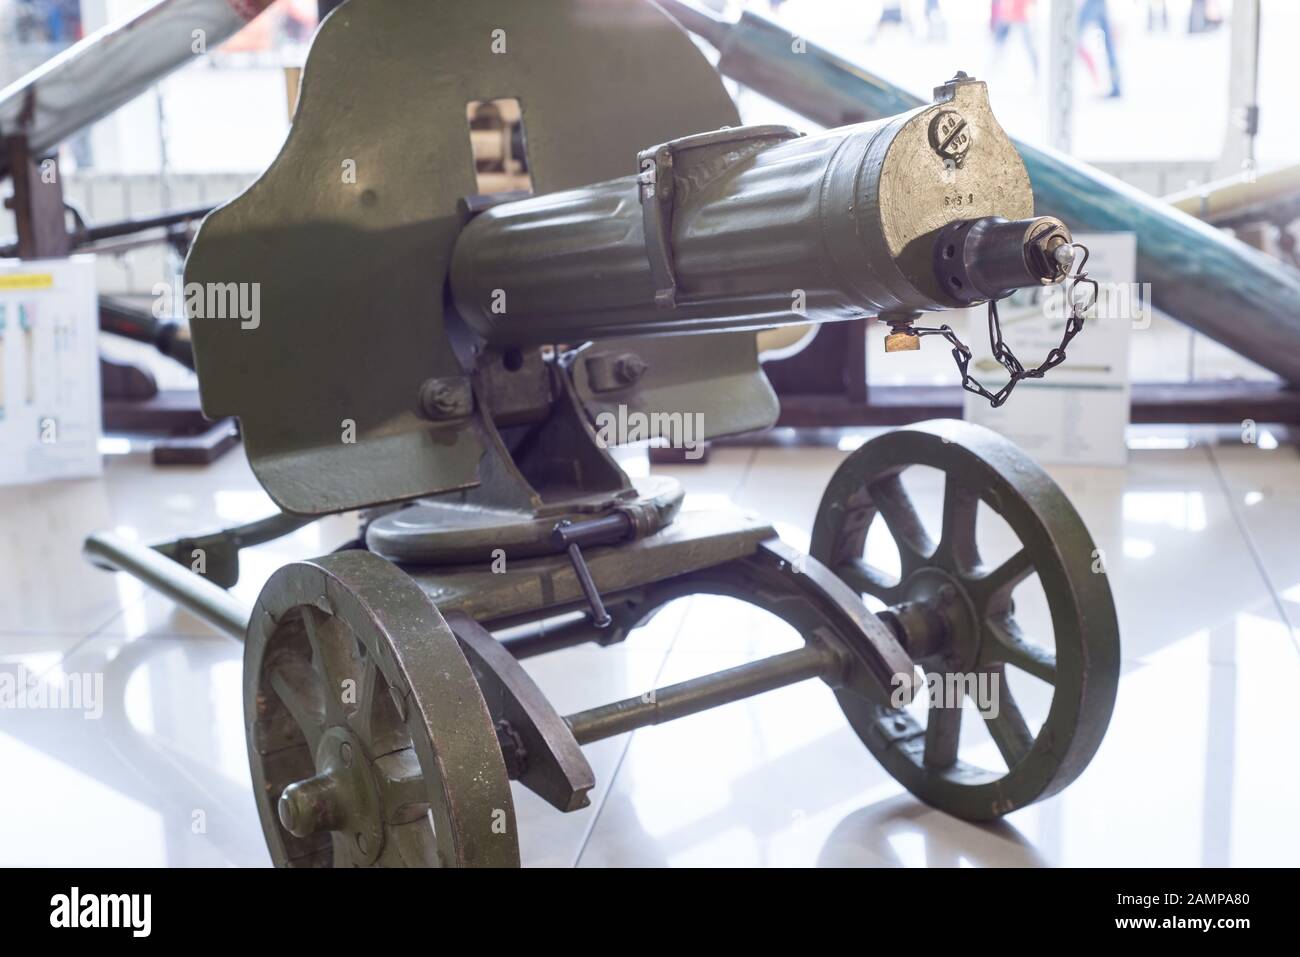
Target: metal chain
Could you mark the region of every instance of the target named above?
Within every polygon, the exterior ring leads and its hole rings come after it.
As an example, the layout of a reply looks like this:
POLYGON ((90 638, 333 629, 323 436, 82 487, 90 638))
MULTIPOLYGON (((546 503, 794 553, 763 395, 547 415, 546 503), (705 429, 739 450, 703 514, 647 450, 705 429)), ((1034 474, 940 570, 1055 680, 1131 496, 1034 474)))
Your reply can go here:
POLYGON ((1097 282, 1089 278, 1084 270, 1089 254, 1088 248, 1073 242, 1072 247, 1082 252, 1073 275, 1069 279, 1066 296, 1071 312, 1060 344, 1050 351, 1042 364, 1027 370, 1003 340, 996 300, 988 301, 988 327, 993 356, 1009 373, 1009 381, 996 393, 992 393, 968 372, 973 353, 947 324, 937 327, 907 327, 898 331, 917 336, 941 335, 953 346, 952 353, 962 377, 962 388, 987 400, 995 409, 1004 403, 1021 380, 1043 378, 1045 373, 1065 360, 1067 346, 1084 326, 1084 314, 1096 303, 1099 289, 1097 282), (1080 285, 1091 286, 1091 295, 1081 303, 1075 299, 1075 291, 1080 285))

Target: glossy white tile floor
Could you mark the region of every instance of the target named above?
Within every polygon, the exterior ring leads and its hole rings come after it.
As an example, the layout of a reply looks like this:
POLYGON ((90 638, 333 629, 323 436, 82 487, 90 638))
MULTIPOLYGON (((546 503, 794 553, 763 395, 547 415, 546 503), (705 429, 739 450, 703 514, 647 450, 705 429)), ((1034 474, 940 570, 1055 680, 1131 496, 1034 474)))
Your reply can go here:
MULTIPOLYGON (((1204 865, 1293 864, 1300 856, 1300 766, 1296 762, 1300 662, 1300 456, 1290 447, 1200 446, 1181 450, 1135 451, 1127 470, 1053 468, 1106 555, 1124 638, 1124 667, 1114 719, 1093 765, 1063 794, 987 828, 969 825, 917 803, 879 768, 844 722, 828 689, 808 683, 588 748, 599 781, 591 809, 562 816, 522 790, 517 795, 525 862, 548 865, 1204 865)), ((139 456, 113 459, 103 479, 0 491, 0 670, 104 675, 104 715, 93 721, 72 710, 0 710, 0 865, 267 865, 250 792, 240 702, 241 647, 129 579, 90 569, 78 555, 83 534, 102 527, 150 542, 261 516, 271 508, 237 451, 208 469, 155 469, 139 456)), ((529 661, 527 666, 562 712, 576 710, 794 646, 794 634, 764 614, 723 599, 695 598, 675 605, 621 647, 579 649, 529 661)), ((845 453, 826 449, 716 449, 708 466, 667 469, 686 483, 693 506, 734 505, 764 514, 791 543, 804 548, 823 485, 845 453)), ((320 553, 351 536, 350 520, 336 518, 245 554, 239 596, 249 603, 278 563, 320 553)), ((1046 622, 1042 601, 1017 592, 1018 615, 1032 626, 1046 622)), ((912 490, 922 503, 937 504, 939 486, 920 475, 912 490)), ((1016 686, 1028 715, 1042 714, 1044 695, 1016 686)), ((996 549, 999 529, 989 522, 980 543, 996 549)), ((890 556, 873 537, 874 559, 888 565, 890 556)))

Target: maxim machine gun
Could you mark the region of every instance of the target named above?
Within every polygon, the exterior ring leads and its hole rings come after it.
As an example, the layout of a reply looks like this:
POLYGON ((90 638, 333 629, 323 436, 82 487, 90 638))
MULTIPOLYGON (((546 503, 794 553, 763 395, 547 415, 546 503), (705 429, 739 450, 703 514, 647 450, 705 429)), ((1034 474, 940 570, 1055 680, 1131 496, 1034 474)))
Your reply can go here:
MULTIPOLYGON (((957 421, 934 421, 884 434, 846 457, 816 514, 810 556, 797 553, 758 518, 685 509, 675 480, 631 480, 606 448, 610 423, 641 417, 656 429, 690 415, 703 439, 771 426, 778 404, 757 362, 755 329, 875 316, 892 324, 889 349, 915 348, 928 332, 947 337, 963 373, 970 354, 948 327, 918 327, 918 313, 993 301, 1020 287, 1080 280, 1083 255, 1060 220, 1036 217, 1025 167, 989 110, 985 85, 960 75, 937 89, 934 103, 896 117, 805 136, 783 126, 744 127, 710 63, 665 13, 643 0, 441 0, 350 0, 323 22, 310 53, 295 122, 278 159, 255 185, 205 220, 186 265, 186 289, 256 288, 256 316, 194 315, 192 331, 205 411, 240 416, 251 468, 284 513, 244 527, 145 549, 97 534, 86 545, 95 562, 134 573, 246 643, 244 689, 248 747, 258 811, 277 865, 517 865, 512 779, 565 812, 585 807, 593 779, 582 745, 812 678, 827 682, 864 746, 919 799, 964 819, 991 820, 1059 791, 1083 770, 1102 738, 1117 690, 1119 651, 1115 611, 1087 529, 1047 475, 1000 436, 957 421), (726 594, 769 610, 804 636, 803 648, 562 717, 517 661, 584 642, 617 643, 668 601, 694 593, 726 594), (285 566, 271 576, 250 614, 224 589, 238 579, 238 551, 331 513, 362 509, 362 538, 338 552, 285 566), (532 194, 477 195, 467 106, 518 97, 532 194), (957 699, 906 708, 925 674, 1002 676, 1016 668, 1050 685, 1051 709, 1035 731, 1003 682, 998 707, 979 714, 957 699), (913 465, 944 473, 941 531, 932 542, 900 478, 913 465), (1049 603, 1054 649, 1018 629, 1011 589, 1036 573, 1049 603), (1020 543, 1006 562, 982 562, 975 526, 981 502, 1000 515, 1020 543), (987 769, 962 758, 962 714, 985 723, 1002 761, 987 769), (865 563, 865 535, 877 517, 899 548, 900 578, 865 563), (206 575, 189 571, 196 548, 206 555, 206 575)), ((990 307, 996 354, 1011 376, 991 401, 1064 358, 1063 346, 1028 370, 1003 345, 990 307)))

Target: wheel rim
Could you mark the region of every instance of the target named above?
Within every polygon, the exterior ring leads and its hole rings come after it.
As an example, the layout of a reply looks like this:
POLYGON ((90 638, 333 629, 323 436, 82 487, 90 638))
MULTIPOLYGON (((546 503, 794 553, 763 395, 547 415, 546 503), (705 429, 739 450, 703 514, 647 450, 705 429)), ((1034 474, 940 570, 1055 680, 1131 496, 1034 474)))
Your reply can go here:
POLYGON ((824 493, 814 527, 810 552, 856 590, 894 606, 910 600, 943 607, 949 620, 959 622, 938 646, 908 649, 928 673, 985 675, 998 689, 997 717, 980 715, 1008 770, 988 770, 960 757, 962 698, 952 707, 929 707, 924 727, 906 711, 880 707, 848 693, 836 694, 853 728, 889 772, 921 800, 957 816, 976 820, 996 818, 1059 791, 1083 771, 1102 739, 1113 707, 1119 673, 1118 627, 1109 586, 1092 540, 1073 506, 1046 473, 1004 438, 982 427, 946 419, 888 432, 863 446, 842 463, 824 493), (1016 585, 1036 573, 1049 603, 1055 646, 1054 654, 1028 640, 1016 620, 1011 594, 1016 585), (945 476, 939 541, 932 541, 900 477, 913 465, 934 467, 945 476), (977 511, 981 500, 1002 517, 1020 542, 1012 556, 990 568, 982 562, 976 542, 977 511), (1037 735, 1030 730, 1006 680, 1008 666, 1052 685, 1052 703, 1037 735), (896 582, 863 559, 868 527, 879 515, 899 551, 902 574, 896 582))
POLYGON ((269 850, 277 866, 518 866, 518 845, 509 781, 491 718, 459 645, 437 609, 414 581, 388 562, 364 551, 348 551, 279 568, 262 590, 252 616, 245 648, 244 683, 247 742, 257 804, 269 850))

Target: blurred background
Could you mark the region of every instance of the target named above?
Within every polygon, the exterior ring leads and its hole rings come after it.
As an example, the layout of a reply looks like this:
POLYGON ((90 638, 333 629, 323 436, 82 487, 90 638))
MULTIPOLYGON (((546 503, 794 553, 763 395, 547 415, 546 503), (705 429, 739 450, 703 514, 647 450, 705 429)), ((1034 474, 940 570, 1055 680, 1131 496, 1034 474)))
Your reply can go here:
MULTIPOLYGON (((1234 45, 1232 0, 711 0, 706 4, 731 19, 747 8, 773 18, 794 32, 923 97, 959 68, 989 83, 994 111, 1012 137, 1068 151, 1148 193, 1164 196, 1229 176, 1272 170, 1300 158, 1300 126, 1286 120, 1294 111, 1286 69, 1300 26, 1300 5, 1288 0, 1260 0, 1258 47, 1245 35, 1234 45), (1053 16, 1070 21, 1068 82, 1049 74, 1053 16), (1245 111, 1257 105, 1258 129, 1252 134, 1245 111)), ((240 192, 275 156, 289 125, 300 67, 321 12, 332 8, 334 0, 278 0, 271 9, 217 49, 167 77, 136 100, 64 143, 59 156, 67 196, 91 222, 108 222, 224 200, 240 192)), ((148 7, 144 0, 0 0, 0 87, 11 82, 85 35, 148 7)), ((1236 378, 1271 379, 1271 374, 1188 329, 1158 317, 1151 335, 1133 336, 1131 374, 1136 382, 1236 378)), ((157 243, 98 257, 98 281, 101 294, 146 296, 157 281, 170 281, 181 265, 177 252, 157 243)), ((937 349, 911 361, 868 366, 872 382, 949 382, 952 369, 937 349)), ((746 122, 786 122, 804 130, 812 124, 731 83, 746 122)), ((189 384, 188 372, 168 362, 158 369, 164 385, 189 384)), ((107 353, 134 357, 134 346, 105 338, 107 353)), ((12 215, 0 210, 0 237, 14 235, 12 215)), ((1278 237, 1260 234, 1252 241, 1274 247, 1278 237)))

